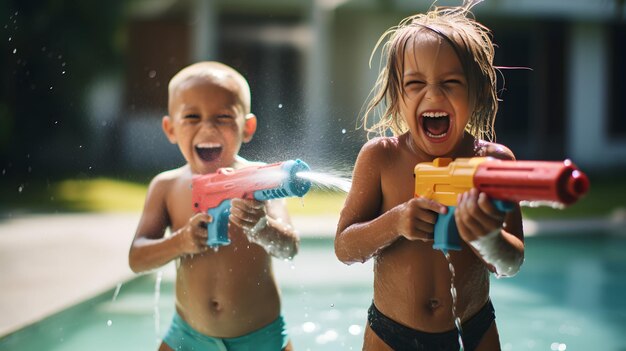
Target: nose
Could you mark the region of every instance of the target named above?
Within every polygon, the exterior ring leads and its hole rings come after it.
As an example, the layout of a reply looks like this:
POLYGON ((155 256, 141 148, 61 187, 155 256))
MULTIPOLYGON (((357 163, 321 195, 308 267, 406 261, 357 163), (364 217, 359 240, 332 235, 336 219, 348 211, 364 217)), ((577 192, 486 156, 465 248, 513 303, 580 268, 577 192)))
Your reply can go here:
POLYGON ((217 128, 215 123, 211 119, 207 119, 203 121, 202 120, 201 127, 203 129, 212 130, 217 128))
POLYGON ((425 95, 425 99, 427 99, 433 101, 437 101, 442 99, 444 95, 443 94, 442 87, 438 84, 427 84, 425 88, 426 90, 425 95))

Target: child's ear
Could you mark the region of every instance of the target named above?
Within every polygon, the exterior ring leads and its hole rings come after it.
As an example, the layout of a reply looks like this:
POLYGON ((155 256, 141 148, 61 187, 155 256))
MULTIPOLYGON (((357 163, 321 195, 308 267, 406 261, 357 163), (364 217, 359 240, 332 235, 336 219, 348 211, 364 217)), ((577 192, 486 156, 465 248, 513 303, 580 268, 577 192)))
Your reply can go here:
POLYGON ((243 133, 243 142, 245 143, 250 142, 256 130, 257 126, 257 119, 255 115, 250 113, 245 116, 244 126, 243 133))
POLYGON ((162 118, 162 128, 164 133, 168 139, 172 144, 176 144, 177 141, 174 132, 173 122, 171 118, 167 115, 162 118))

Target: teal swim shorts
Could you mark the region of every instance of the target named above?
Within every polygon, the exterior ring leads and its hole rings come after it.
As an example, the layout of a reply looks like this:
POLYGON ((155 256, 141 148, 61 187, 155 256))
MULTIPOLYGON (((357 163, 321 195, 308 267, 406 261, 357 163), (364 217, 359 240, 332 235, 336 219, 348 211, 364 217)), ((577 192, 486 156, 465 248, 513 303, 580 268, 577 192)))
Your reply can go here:
POLYGON ((168 346, 174 350, 180 350, 189 351, 193 350, 220 351, 279 351, 286 347, 288 339, 285 322, 282 315, 268 325, 250 333, 239 337, 231 338, 216 338, 205 335, 195 330, 187 323, 175 312, 170 327, 163 340, 168 346))

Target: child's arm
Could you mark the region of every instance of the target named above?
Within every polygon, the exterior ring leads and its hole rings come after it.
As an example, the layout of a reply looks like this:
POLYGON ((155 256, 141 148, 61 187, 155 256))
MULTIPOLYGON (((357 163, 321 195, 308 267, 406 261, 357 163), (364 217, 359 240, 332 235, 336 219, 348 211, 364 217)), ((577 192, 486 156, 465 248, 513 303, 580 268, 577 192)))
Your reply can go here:
POLYGON ((299 245, 299 239, 297 234, 291 224, 290 218, 286 209, 286 203, 285 199, 277 199, 264 202, 255 200, 231 199, 231 208, 229 222, 242 228, 249 240, 265 248, 269 254, 275 257, 283 259, 291 259, 297 254, 299 245))
POLYGON ((339 260, 345 263, 364 262, 394 242, 400 237, 404 237, 409 240, 420 240, 427 241, 432 240, 434 225, 438 213, 447 213, 447 208, 434 201, 423 198, 413 198, 381 214, 381 209, 383 205, 382 183, 382 170, 388 167, 388 163, 391 158, 387 149, 384 139, 374 139, 365 144, 358 157, 354 169, 351 188, 340 216, 335 242, 335 252, 339 260))
MULTIPOLYGON (((457 207, 455 213, 455 220, 460 235, 489 266, 490 270, 500 276, 514 276, 519 270, 524 260, 524 243, 521 211, 518 205, 513 210, 505 214, 497 209, 484 193, 480 193, 476 188, 458 196, 457 207)), ((497 158, 515 160, 513 153, 505 147, 497 144, 490 144, 487 148, 485 155, 497 158)))
POLYGON ((158 176, 150 184, 143 211, 129 253, 129 266, 135 273, 148 271, 162 266, 181 255, 199 253, 207 250, 207 232, 205 223, 211 220, 207 214, 199 213, 190 218, 187 224, 168 237, 164 237, 165 230, 169 225, 169 217, 166 206, 166 195, 168 188, 168 180, 158 176))

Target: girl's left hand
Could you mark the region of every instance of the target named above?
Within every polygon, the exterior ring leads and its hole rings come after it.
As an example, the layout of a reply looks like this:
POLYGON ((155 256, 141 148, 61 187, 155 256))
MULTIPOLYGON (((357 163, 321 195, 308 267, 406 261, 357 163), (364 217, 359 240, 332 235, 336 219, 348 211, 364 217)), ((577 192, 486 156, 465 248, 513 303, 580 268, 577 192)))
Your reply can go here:
POLYGON ((254 199, 250 200, 236 198, 231 200, 231 207, 229 221, 245 230, 244 232, 250 231, 261 219, 267 216, 265 203, 254 199))
POLYGON ((467 242, 474 240, 494 231, 502 228, 505 217, 505 213, 497 209, 485 193, 479 193, 477 189, 473 188, 471 190, 458 196, 457 201, 457 206, 455 212, 455 220, 460 236, 467 242))

